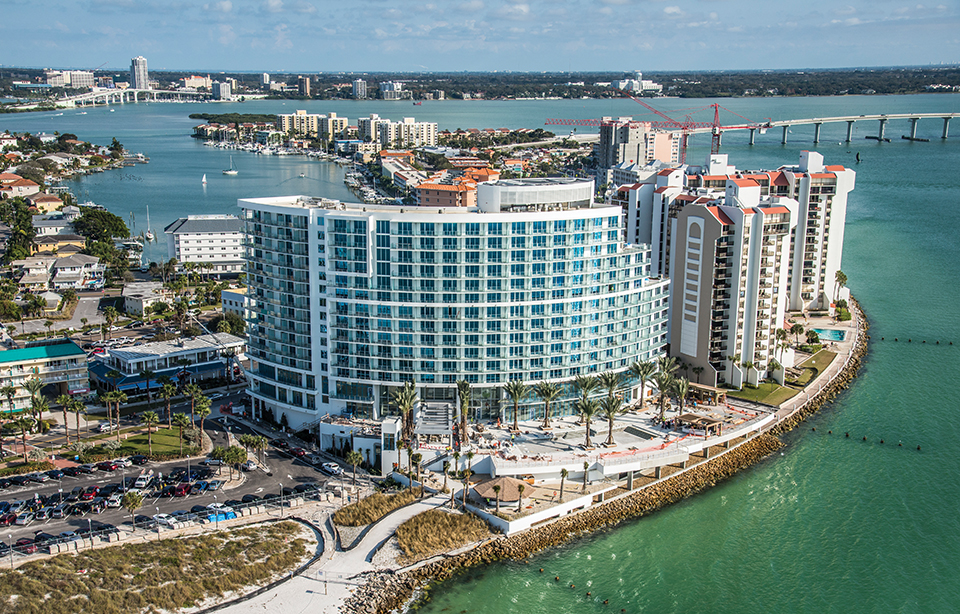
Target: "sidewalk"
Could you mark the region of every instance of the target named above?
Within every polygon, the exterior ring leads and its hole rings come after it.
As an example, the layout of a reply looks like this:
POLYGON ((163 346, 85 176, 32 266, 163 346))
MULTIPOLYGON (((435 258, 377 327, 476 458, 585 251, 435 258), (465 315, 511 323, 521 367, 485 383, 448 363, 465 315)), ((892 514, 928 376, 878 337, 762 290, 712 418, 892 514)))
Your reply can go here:
POLYGON ((395 511, 383 518, 372 528, 358 545, 348 552, 332 551, 335 542, 327 527, 327 520, 333 511, 316 514, 323 520, 315 519, 315 523, 323 527, 325 542, 323 558, 300 575, 272 590, 246 601, 224 608, 221 612, 237 614, 253 611, 281 614, 306 613, 339 614, 342 610, 342 603, 362 581, 356 578, 359 574, 377 570, 376 566, 369 561, 382 543, 389 539, 403 522, 422 512, 445 505, 449 498, 443 495, 437 495, 395 511))

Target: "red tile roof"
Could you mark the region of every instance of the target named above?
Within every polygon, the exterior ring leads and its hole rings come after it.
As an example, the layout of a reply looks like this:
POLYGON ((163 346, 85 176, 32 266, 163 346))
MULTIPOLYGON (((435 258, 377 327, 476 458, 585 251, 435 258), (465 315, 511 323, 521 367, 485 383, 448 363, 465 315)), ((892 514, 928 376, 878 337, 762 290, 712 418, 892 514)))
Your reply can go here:
POLYGON ((758 183, 752 179, 730 179, 731 182, 740 187, 759 187, 758 183))
POLYGON ((725 225, 732 225, 734 224, 733 220, 729 218, 726 213, 722 211, 719 207, 715 206, 710 206, 705 208, 722 224, 725 225))
POLYGON ((788 208, 781 206, 776 206, 774 207, 760 208, 760 211, 765 214, 773 214, 788 213, 790 212, 788 208))
POLYGON ((838 172, 846 170, 842 165, 829 165, 825 167, 825 170, 833 172, 838 172))

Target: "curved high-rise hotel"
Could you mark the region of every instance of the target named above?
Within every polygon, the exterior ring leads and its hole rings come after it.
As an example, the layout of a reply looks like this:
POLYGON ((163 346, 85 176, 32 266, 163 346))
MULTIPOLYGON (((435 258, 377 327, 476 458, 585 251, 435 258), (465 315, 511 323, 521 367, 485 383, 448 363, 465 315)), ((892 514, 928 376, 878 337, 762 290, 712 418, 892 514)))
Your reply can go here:
MULTIPOLYGON (((249 343, 251 395, 257 416, 269 412, 296 428, 311 424, 328 413, 375 419, 392 414, 390 392, 414 380, 420 400, 453 403, 457 380, 472 384, 471 418, 481 421, 505 417, 512 406, 501 389, 509 380, 569 382, 578 375, 627 370, 632 363, 663 355, 667 332, 668 279, 650 278, 650 247, 624 244, 621 207, 593 203, 593 181, 566 179, 525 179, 479 184, 477 207, 411 207, 352 204, 302 196, 240 199, 247 236, 247 279, 250 301, 249 343)), ((573 390, 568 386, 564 400, 551 405, 554 416, 572 413, 573 390)), ((532 395, 521 406, 522 417, 539 416, 543 407, 532 395)))

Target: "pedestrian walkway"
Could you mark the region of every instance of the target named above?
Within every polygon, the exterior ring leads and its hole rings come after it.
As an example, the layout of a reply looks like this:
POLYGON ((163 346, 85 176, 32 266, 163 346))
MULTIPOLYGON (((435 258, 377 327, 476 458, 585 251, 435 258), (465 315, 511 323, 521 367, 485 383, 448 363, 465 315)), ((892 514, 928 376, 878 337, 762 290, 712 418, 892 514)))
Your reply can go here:
MULTIPOLYGON (((325 543, 323 558, 298 576, 263 594, 220 610, 228 614, 238 614, 252 611, 281 614, 307 613, 338 614, 342 611, 342 604, 362 581, 357 575, 376 570, 376 566, 370 561, 380 546, 388 540, 402 523, 421 513, 444 505, 450 499, 443 495, 435 495, 424 500, 397 510, 383 518, 371 528, 358 545, 348 552, 334 551, 333 538, 327 527, 322 527, 325 543)), ((317 523, 326 525, 325 518, 321 516, 317 523)))

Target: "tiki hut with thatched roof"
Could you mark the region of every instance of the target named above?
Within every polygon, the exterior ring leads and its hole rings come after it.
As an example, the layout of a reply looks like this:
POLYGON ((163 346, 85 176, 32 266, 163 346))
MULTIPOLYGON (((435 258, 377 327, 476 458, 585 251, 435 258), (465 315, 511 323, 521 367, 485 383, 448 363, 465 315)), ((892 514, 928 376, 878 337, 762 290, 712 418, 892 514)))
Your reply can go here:
POLYGON ((496 503, 497 495, 494 490, 494 486, 500 486, 499 501, 502 503, 518 502, 521 497, 519 488, 520 484, 524 486, 524 494, 528 497, 533 494, 534 487, 524 481, 514 478, 505 476, 488 480, 477 484, 474 488, 474 492, 481 498, 485 500, 488 505, 496 503))

